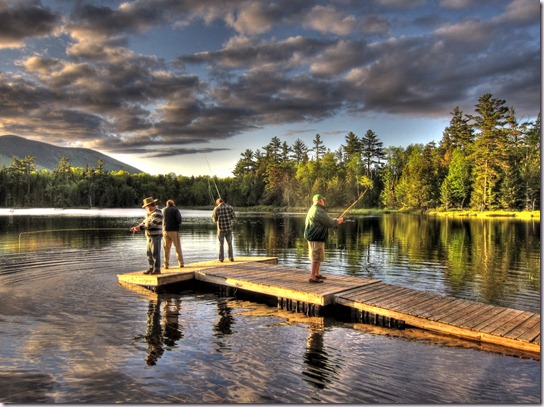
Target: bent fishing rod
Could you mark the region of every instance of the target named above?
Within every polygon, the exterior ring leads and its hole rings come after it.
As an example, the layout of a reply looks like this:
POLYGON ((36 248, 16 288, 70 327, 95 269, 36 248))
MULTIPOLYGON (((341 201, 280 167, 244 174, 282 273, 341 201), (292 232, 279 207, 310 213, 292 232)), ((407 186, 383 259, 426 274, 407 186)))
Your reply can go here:
POLYGON ((366 193, 368 190, 373 188, 373 182, 368 177, 364 176, 362 176, 360 180, 359 185, 364 186, 366 186, 366 188, 352 204, 340 215, 340 218, 343 218, 348 212, 350 210, 359 202, 366 193))
POLYGON ((210 164, 209 163, 206 155, 204 154, 205 159, 207 163, 210 173, 210 177, 212 180, 214 184, 218 197, 219 198, 221 198, 221 196, 218 189, 217 185, 213 176, 213 175, 210 164))
POLYGON ((361 200, 364 195, 368 190, 368 189, 369 188, 365 189, 353 203, 338 217, 343 218, 348 212, 350 210, 361 200))

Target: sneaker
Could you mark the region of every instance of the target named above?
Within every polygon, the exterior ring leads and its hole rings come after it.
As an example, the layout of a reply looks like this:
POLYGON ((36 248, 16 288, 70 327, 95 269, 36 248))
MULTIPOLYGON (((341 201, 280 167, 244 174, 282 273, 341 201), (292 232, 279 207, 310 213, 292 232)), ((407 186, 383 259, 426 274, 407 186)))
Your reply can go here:
POLYGON ((151 269, 149 269, 145 271, 144 270, 143 274, 151 274, 153 270, 151 269))

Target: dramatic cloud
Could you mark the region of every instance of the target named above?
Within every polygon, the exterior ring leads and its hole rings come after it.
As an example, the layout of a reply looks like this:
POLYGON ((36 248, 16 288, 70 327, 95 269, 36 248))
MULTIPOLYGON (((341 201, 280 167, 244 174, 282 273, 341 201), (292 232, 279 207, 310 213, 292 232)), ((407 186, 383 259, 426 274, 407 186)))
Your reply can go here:
POLYGON ((31 38, 53 35, 60 21, 59 15, 42 6, 39 2, 23 0, 15 2, 10 2, 4 0, 0 2, 0 48, 15 48, 23 46, 25 40, 31 38))
MULTIPOLYGON (((385 113, 402 118, 448 118, 455 105, 469 110, 483 93, 494 93, 526 117, 534 117, 540 108, 540 4, 532 0, 493 1, 443 0, 439 2, 383 0, 350 2, 268 0, 218 1, 212 0, 78 1, 0 1, 0 134, 12 133, 62 144, 76 139, 80 144, 112 153, 137 153, 144 157, 183 156, 229 149, 224 145, 208 146, 273 126, 289 125, 316 133, 320 122, 331 121, 346 115, 362 119, 385 113)), ((347 130, 339 123, 331 134, 347 130)), ((286 134, 296 135, 298 130, 286 130, 286 134)))

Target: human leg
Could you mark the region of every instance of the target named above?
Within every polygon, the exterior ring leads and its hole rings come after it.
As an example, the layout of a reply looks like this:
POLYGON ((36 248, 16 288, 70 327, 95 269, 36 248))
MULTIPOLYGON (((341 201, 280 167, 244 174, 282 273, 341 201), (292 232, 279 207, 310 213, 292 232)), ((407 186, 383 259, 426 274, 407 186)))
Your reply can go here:
POLYGON ((324 242, 315 242, 309 241, 309 257, 311 261, 311 272, 309 281, 315 283, 319 283, 324 281, 318 277, 320 276, 319 272, 321 263, 324 259, 324 242))
POLYGON ((158 274, 160 273, 161 265, 161 260, 160 256, 161 256, 162 235, 158 235, 156 236, 151 236, 152 247, 151 250, 153 265, 153 274, 158 274))
POLYGON ((233 236, 232 231, 230 231, 225 234, 225 236, 228 248, 228 256, 231 261, 234 261, 233 250, 232 242, 233 240, 233 236))
POLYGON ((224 244, 225 236, 223 232, 218 232, 219 250, 218 257, 221 262, 224 260, 224 244))
POLYGON ((178 265, 183 268, 184 264, 184 263, 182 251, 180 239, 179 232, 175 231, 176 232, 169 232, 170 238, 171 240, 174 244, 176 251, 176 256, 178 261, 178 265))
POLYGON ((146 254, 148 263, 148 268, 146 272, 143 273, 148 274, 153 271, 153 258, 152 245, 152 241, 151 237, 147 236, 146 250, 146 254))
POLYGON ((163 245, 164 251, 164 267, 167 268, 169 267, 170 251, 171 251, 172 241, 170 234, 170 232, 165 232, 164 235, 163 245))

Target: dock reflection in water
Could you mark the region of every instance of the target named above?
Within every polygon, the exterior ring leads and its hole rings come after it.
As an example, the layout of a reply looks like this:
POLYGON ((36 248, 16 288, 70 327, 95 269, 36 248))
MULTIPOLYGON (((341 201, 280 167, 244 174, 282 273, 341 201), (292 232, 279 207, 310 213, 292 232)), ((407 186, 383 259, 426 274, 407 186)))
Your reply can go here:
MULTIPOLYGON (((128 225, 141 218, 141 210, 134 214, 115 217, 72 217, 62 220, 65 228, 127 228, 122 230, 32 234, 19 248, 19 232, 58 228, 59 220, 29 216, 0 219, 0 402, 9 403, 440 403, 540 403, 541 362, 427 340, 393 335, 392 331, 379 332, 324 318, 315 319, 238 298, 221 298, 212 293, 187 291, 157 295, 147 291, 137 292, 117 284, 117 274, 140 270, 145 263, 145 238, 128 234, 128 225)), ((355 231, 347 237, 339 233, 332 238, 325 267, 327 273, 368 276, 368 271, 389 283, 473 299, 534 311, 540 308, 538 272, 531 270, 538 262, 539 232, 506 225, 482 229, 511 242, 517 240, 505 232, 517 229, 525 237, 512 246, 501 245, 505 257, 487 264, 484 275, 476 264, 461 266, 471 258, 459 259, 439 249, 415 240, 410 246, 399 226, 411 228, 419 234, 427 234, 422 223, 404 225, 404 221, 395 223, 395 236, 378 228, 380 224, 351 224, 355 231), (492 289, 500 279, 502 289, 492 289)), ((272 218, 253 215, 239 220, 235 245, 238 254, 246 256, 278 256, 281 265, 308 268, 307 250, 297 231, 304 217, 272 218), (250 219, 254 226, 245 231, 250 219)), ((189 263, 216 258, 216 232, 207 212, 200 217, 183 216, 182 244, 189 263)), ((476 235, 456 243, 471 255, 480 251, 476 235)), ((438 232, 434 223, 428 233, 441 235, 444 242, 451 238, 438 232)))

